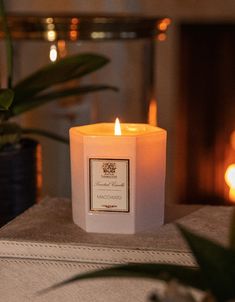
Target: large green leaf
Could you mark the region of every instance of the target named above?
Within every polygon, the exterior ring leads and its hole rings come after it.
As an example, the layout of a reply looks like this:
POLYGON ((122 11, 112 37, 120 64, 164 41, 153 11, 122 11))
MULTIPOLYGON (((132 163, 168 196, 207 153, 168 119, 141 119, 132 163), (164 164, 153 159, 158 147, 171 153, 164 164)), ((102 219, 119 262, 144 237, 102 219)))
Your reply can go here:
POLYGON ((193 233, 181 226, 178 226, 183 236, 187 242, 194 255, 200 267, 201 272, 206 282, 207 286, 217 299, 219 301, 226 301, 235 298, 235 252, 209 240, 193 233))
POLYGON ((60 283, 54 285, 49 288, 40 292, 43 293, 49 291, 73 282, 78 281, 89 279, 116 277, 125 277, 157 279, 159 280, 168 281, 174 278, 184 283, 199 289, 205 290, 206 289, 204 284, 202 278, 200 271, 194 268, 175 265, 162 264, 152 263, 142 264, 132 264, 122 265, 95 271, 77 275, 71 278, 60 283))
POLYGON ((109 62, 109 59, 103 56, 95 54, 89 53, 77 54, 79 55, 70 56, 53 63, 47 65, 20 82, 14 87, 15 93, 15 103, 19 103, 26 98, 28 99, 31 98, 40 92, 52 86, 57 84, 62 83, 78 78, 94 71, 100 68, 109 62))
POLYGON ((14 92, 10 89, 0 89, 0 110, 8 110, 12 103, 14 98, 14 92))
POLYGON ((117 91, 117 88, 113 87, 114 86, 102 85, 86 85, 75 88, 73 88, 55 91, 37 96, 30 99, 25 99, 20 102, 16 103, 14 101, 14 103, 11 108, 12 115, 17 115, 34 108, 42 105, 51 101, 61 98, 89 93, 97 91, 106 90, 110 90, 117 91))

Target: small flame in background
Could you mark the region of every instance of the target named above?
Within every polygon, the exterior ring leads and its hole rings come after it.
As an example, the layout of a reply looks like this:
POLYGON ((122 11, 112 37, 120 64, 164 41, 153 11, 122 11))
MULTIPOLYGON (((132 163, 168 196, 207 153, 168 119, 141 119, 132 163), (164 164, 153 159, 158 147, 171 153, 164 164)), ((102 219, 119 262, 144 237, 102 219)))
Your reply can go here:
POLYGON ((153 126, 157 126, 157 103, 156 99, 151 99, 149 106, 148 117, 148 124, 152 125, 153 126))
POLYGON ((121 126, 118 118, 116 118, 115 122, 115 126, 114 133, 115 135, 120 136, 122 134, 121 131, 121 126))
POLYGON ((235 202, 235 164, 230 164, 232 165, 229 165, 225 173, 225 180, 227 184, 230 188, 229 193, 229 198, 231 202, 235 202))

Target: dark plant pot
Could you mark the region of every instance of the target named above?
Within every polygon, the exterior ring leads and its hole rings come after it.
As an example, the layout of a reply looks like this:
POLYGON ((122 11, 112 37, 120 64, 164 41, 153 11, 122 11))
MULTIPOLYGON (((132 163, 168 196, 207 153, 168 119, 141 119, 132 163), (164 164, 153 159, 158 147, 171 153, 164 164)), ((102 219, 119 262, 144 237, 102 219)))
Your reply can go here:
POLYGON ((17 150, 13 150, 0 152, 0 227, 24 211, 35 203, 37 199, 39 191, 40 170, 40 147, 37 141, 29 139, 23 139, 21 142, 21 148, 17 150))

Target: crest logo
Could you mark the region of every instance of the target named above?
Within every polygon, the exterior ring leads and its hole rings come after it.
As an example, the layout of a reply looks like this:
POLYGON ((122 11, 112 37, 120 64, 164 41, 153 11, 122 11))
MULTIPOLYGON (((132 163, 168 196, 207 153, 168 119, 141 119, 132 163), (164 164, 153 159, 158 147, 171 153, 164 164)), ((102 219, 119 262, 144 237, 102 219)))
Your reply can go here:
POLYGON ((105 176, 111 176, 115 175, 115 174, 117 167, 115 162, 104 162, 102 165, 103 172, 105 176))

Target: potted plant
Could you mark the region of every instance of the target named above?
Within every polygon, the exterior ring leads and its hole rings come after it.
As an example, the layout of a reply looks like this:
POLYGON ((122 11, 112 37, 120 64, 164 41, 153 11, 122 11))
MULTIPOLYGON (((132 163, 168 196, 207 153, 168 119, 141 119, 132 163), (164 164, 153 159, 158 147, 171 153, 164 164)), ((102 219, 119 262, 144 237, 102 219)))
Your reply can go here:
POLYGON ((106 65, 110 61, 106 57, 92 53, 84 53, 67 57, 56 62, 49 64, 30 75, 16 84, 13 80, 13 51, 12 42, 5 13, 3 0, 0 0, 0 23, 4 33, 7 58, 7 83, 6 87, 0 88, 0 209, 0 226, 16 216, 35 202, 37 194, 37 164, 38 142, 28 138, 28 134, 37 134, 46 136, 64 143, 68 143, 68 140, 56 134, 38 129, 28 129, 22 128, 19 124, 12 122, 12 118, 44 104, 62 97, 66 97, 108 89, 116 90, 115 88, 107 85, 87 85, 71 88, 49 89, 62 84, 80 78, 106 65))

